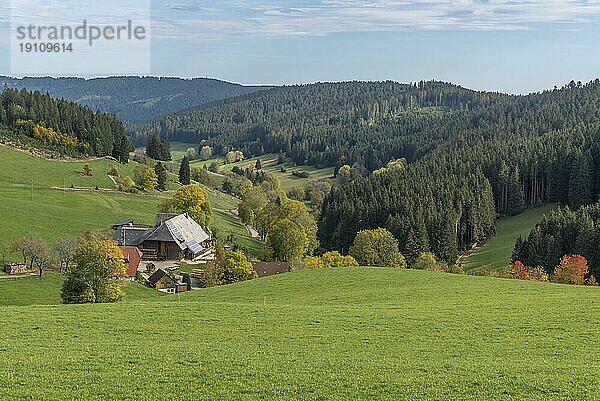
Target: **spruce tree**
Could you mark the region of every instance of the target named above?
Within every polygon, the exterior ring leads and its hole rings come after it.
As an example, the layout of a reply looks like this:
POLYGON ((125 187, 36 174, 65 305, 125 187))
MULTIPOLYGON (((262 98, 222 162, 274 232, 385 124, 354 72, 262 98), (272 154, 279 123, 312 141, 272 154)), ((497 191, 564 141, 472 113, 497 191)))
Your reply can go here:
POLYGON ((158 179, 157 183, 157 187, 156 189, 160 191, 164 191, 167 190, 167 170, 160 161, 155 165, 154 169, 158 179))
POLYGON ((189 161, 186 156, 184 157, 180 165, 179 174, 179 182, 183 185, 189 185, 191 181, 191 170, 190 166, 189 161))

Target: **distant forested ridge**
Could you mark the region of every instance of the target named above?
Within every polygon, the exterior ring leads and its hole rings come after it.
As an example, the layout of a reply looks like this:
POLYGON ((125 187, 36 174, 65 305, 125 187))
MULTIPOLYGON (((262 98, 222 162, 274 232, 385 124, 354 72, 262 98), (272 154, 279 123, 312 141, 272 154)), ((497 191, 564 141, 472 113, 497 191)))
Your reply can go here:
POLYGON ((69 101, 55 99, 46 94, 28 91, 24 89, 18 90, 5 88, 0 95, 0 139, 11 142, 49 150, 68 156, 111 156, 122 162, 128 162, 129 153, 133 148, 125 133, 123 125, 112 115, 99 112, 94 112, 88 108, 69 101))
MULTIPOLYGON (((76 102, 92 109, 114 114, 125 123, 136 122, 154 119, 162 115, 178 111, 210 102, 254 92, 267 88, 259 87, 247 87, 217 80, 200 78, 192 79, 145 77, 115 77, 90 79, 74 78, 28 77, 20 79, 5 77, 0 77, 0 85, 6 84, 10 87, 19 89, 23 88, 44 93, 48 92, 54 97, 76 102)), ((144 144, 146 139, 141 139, 138 144, 144 144)))
POLYGON ((208 144, 218 152, 239 148, 248 156, 283 152, 296 163, 335 167, 350 166, 353 174, 349 182, 334 189, 324 202, 319 221, 319 239, 323 248, 347 251, 358 230, 386 226, 398 239, 405 255, 430 250, 445 260, 453 261, 459 251, 493 234, 496 214, 517 214, 525 207, 553 201, 577 207, 597 201, 600 191, 600 80, 584 84, 573 82, 559 89, 520 96, 474 91, 441 82, 425 82, 407 85, 391 82, 361 82, 329 83, 279 88, 222 101, 170 115, 152 122, 135 126, 135 132, 142 135, 153 133, 175 140, 208 144), (407 160, 408 168, 383 174, 368 174, 401 157, 407 160))

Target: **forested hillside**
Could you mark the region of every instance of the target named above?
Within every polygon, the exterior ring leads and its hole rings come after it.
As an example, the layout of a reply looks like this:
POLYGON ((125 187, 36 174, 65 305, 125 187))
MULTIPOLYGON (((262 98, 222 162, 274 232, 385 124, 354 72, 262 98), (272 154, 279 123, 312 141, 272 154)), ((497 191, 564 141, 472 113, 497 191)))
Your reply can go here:
POLYGON ((112 115, 98 112, 94 112, 90 109, 72 102, 53 99, 49 95, 36 92, 30 92, 24 89, 20 90, 5 88, 0 95, 0 139, 14 143, 50 150, 66 156, 111 156, 122 162, 127 162, 129 158, 129 153, 133 148, 120 121, 112 115))
POLYGON ((526 206, 557 202, 577 207, 597 201, 600 193, 600 80, 585 85, 573 82, 563 88, 524 96, 517 96, 473 91, 445 83, 433 82, 405 85, 391 82, 322 84, 280 88, 182 112, 136 127, 136 133, 158 133, 171 139, 208 144, 219 150, 240 149, 249 157, 268 152, 283 152, 297 163, 336 167, 343 185, 334 189, 324 203, 319 222, 319 238, 323 248, 347 251, 357 231, 365 228, 386 227, 397 237, 404 253, 410 255, 430 249, 447 262, 453 262, 458 252, 493 234, 496 214, 517 214, 526 206), (408 167, 388 173, 380 169, 400 157, 408 160, 408 167))
MULTIPOLYGON (((123 122, 135 122, 147 120, 166 114, 222 99, 238 96, 264 89, 260 87, 247 87, 217 80, 199 78, 193 79, 143 77, 116 77, 89 79, 75 78, 26 77, 22 79, 0 77, 0 84, 6 84, 10 87, 19 89, 24 88, 33 91, 48 92, 54 97, 76 102, 92 109, 114 114, 123 122)), ((145 142, 141 139, 140 144, 145 142)))

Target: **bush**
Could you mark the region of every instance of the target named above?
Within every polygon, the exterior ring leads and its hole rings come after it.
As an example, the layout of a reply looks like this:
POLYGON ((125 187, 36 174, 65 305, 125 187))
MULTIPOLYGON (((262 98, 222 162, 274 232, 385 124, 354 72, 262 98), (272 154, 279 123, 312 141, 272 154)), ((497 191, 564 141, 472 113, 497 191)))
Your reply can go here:
POLYGON ((308 178, 310 177, 310 173, 306 171, 294 171, 293 173, 292 171, 292 176, 294 176, 300 178, 308 178))
POLYGON ((310 257, 306 259, 305 264, 305 268, 310 269, 337 268, 342 267, 354 267, 358 266, 358 262, 351 256, 342 256, 339 252, 328 252, 320 257, 310 257))
POLYGON ((526 266, 521 262, 517 261, 509 268, 508 273, 512 278, 517 279, 524 280, 528 280, 530 279, 530 275, 528 270, 526 266))
POLYGON ((433 253, 429 252, 425 252, 420 254, 416 259, 412 267, 413 269, 422 270, 436 271, 440 271, 438 261, 436 257, 433 253))
POLYGON ((539 266, 529 269, 529 276, 531 280, 533 280, 543 282, 548 282, 549 280, 549 276, 546 271, 544 267, 540 266, 539 266))

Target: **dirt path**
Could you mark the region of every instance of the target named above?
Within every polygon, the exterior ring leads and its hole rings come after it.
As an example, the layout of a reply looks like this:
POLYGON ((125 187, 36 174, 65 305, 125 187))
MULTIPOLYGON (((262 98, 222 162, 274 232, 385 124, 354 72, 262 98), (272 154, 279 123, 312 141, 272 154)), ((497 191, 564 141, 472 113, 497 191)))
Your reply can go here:
POLYGON ((247 225, 246 227, 248 231, 253 239, 259 238, 259 233, 251 226, 247 225))

